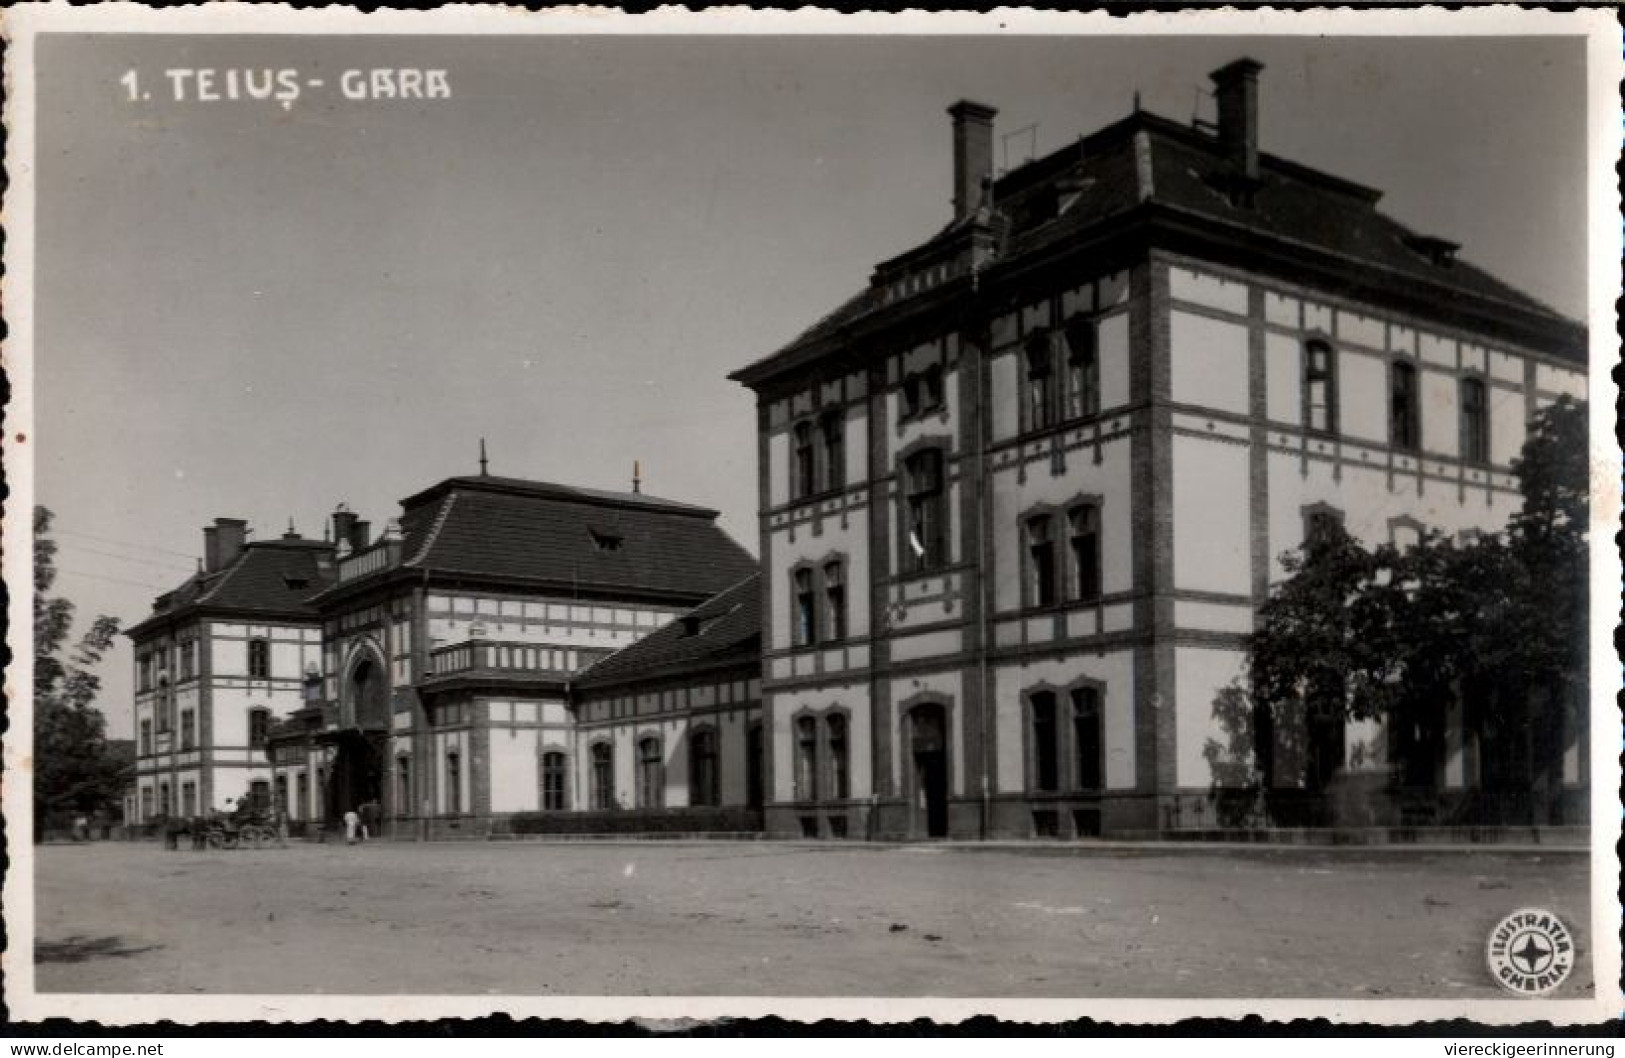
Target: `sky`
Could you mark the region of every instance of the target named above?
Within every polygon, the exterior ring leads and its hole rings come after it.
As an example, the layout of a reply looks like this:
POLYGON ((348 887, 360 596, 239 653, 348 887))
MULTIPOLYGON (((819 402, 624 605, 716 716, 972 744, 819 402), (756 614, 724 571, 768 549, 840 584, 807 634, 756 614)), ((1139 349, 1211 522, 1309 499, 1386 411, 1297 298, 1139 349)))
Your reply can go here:
MULTIPOLYGON (((865 283, 874 264, 929 237, 951 218, 950 103, 968 97, 996 106, 1000 164, 1049 151, 1142 107, 1179 121, 1213 117, 1206 73, 1244 54, 1262 61, 1260 120, 1262 149, 1385 191, 1382 210, 1417 229, 1462 243, 1461 255, 1575 319, 1586 309, 1584 46, 1578 38, 1418 38, 752 37, 227 37, 50 35, 38 41, 35 402, 36 499, 57 512, 61 594, 131 625, 196 566, 202 527, 218 516, 246 518, 260 539, 294 526, 314 537, 340 501, 381 527, 404 497, 448 476, 474 473, 483 436, 494 474, 625 489, 638 459, 646 492, 718 508, 725 529, 757 550, 754 400, 726 374, 770 353, 865 283), (167 69, 269 69, 324 81, 287 106, 253 99, 177 99, 167 69), (333 89, 343 69, 445 69, 450 99, 350 101, 333 89)), ((101 669, 110 734, 129 737, 130 654, 125 642, 101 669)))

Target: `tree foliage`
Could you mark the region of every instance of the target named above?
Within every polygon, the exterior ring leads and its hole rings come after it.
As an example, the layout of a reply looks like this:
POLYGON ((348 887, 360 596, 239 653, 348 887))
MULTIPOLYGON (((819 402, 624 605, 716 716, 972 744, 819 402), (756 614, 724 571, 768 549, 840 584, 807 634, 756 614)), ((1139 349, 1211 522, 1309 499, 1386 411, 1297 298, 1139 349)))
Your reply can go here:
MULTIPOLYGON (((1524 501, 1503 532, 1464 543, 1431 532, 1403 551, 1389 544, 1368 549, 1335 522, 1323 521, 1299 550, 1282 556, 1287 576, 1260 609, 1258 625, 1248 644, 1247 679, 1219 692, 1213 712, 1226 737, 1209 741, 1204 749, 1218 790, 1264 792, 1280 775, 1302 778, 1310 789, 1321 789, 1343 757, 1342 734, 1350 720, 1380 720, 1388 734, 1395 785, 1431 786, 1453 705, 1462 724, 1487 740, 1486 782, 1523 790, 1554 784, 1561 733, 1579 721, 1587 693, 1587 536, 1589 485, 1585 405, 1564 397, 1536 416, 1514 469, 1524 501)), ((1250 802, 1232 791, 1224 797, 1233 808, 1250 802)))
POLYGON ((67 598, 50 595, 57 579, 56 542, 49 536, 55 516, 45 507, 34 508, 34 789, 36 836, 40 835, 48 818, 54 813, 114 810, 120 804, 128 766, 108 749, 105 718, 94 705, 101 686, 94 668, 112 648, 120 627, 116 618, 99 614, 78 640, 70 642, 74 627, 75 605, 67 598))

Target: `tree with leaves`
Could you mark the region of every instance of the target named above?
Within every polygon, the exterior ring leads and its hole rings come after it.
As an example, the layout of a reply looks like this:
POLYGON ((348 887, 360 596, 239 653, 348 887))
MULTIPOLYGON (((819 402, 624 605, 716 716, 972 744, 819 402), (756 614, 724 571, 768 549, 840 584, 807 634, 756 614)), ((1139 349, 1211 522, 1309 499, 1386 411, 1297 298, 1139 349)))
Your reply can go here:
POLYGON ((47 823, 68 813, 117 812, 128 777, 128 764, 109 751, 105 718, 94 704, 101 685, 94 668, 112 648, 119 629, 117 618, 99 614, 80 638, 70 646, 76 608, 70 600, 50 594, 57 578, 56 545, 50 534, 55 515, 43 506, 34 509, 34 819, 36 840, 42 837, 47 823))
POLYGON ((1432 532, 1404 552, 1390 544, 1367 550, 1335 521, 1322 520, 1299 550, 1282 557, 1287 576, 1261 608, 1257 629, 1248 641, 1248 678, 1220 691, 1213 709, 1226 738, 1209 740, 1204 750, 1214 778, 1214 797, 1221 815, 1235 825, 1265 819, 1278 778, 1300 779, 1310 793, 1325 792, 1345 760, 1344 735, 1351 720, 1378 720, 1387 732, 1393 786, 1426 793, 1435 785, 1453 702, 1460 705, 1455 721, 1480 737, 1481 819, 1490 822, 1547 822, 1555 818, 1564 743, 1583 727, 1587 695, 1588 473, 1585 405, 1564 397, 1538 414, 1514 468, 1524 502, 1503 533, 1462 544, 1432 532))

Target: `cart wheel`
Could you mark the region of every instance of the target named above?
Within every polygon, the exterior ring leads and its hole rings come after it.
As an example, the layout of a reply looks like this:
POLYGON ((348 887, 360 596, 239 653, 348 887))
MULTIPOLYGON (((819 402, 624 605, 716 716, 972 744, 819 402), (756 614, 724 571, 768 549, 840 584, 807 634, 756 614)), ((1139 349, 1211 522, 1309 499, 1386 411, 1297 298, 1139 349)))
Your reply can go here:
POLYGON ((251 831, 245 832, 244 836, 251 848, 258 849, 266 848, 270 843, 270 835, 262 828, 255 827, 251 831))
POLYGON ((240 836, 235 834, 224 834, 221 839, 222 843, 221 847, 227 850, 233 850, 238 848, 240 844, 240 836))
POLYGON ((210 849, 221 849, 225 847, 225 840, 223 835, 218 832, 209 832, 206 837, 207 844, 210 849))

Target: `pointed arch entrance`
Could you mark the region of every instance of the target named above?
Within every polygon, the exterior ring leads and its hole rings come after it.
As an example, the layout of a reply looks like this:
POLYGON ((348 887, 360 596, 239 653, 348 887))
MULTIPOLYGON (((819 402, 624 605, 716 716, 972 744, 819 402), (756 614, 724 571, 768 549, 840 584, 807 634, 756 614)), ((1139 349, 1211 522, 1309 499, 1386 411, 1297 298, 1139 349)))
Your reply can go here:
POLYGON ((350 810, 358 810, 368 802, 382 802, 390 721, 390 704, 387 671, 375 649, 365 648, 355 654, 340 690, 340 714, 346 722, 329 736, 334 747, 332 761, 327 777, 326 803, 328 822, 337 822, 350 810))

